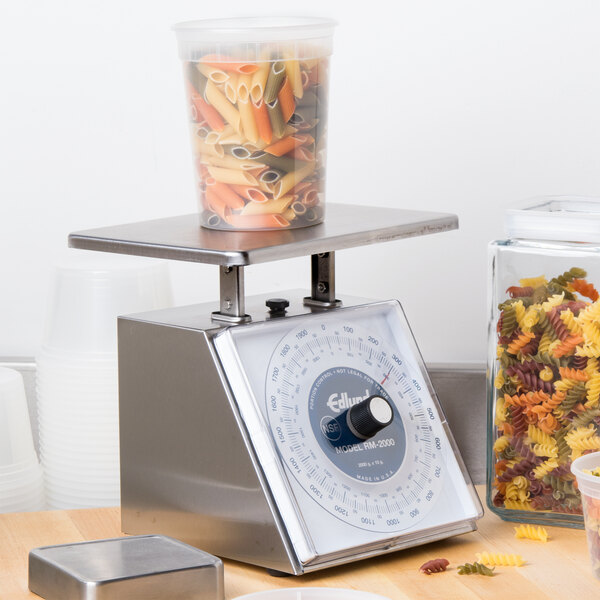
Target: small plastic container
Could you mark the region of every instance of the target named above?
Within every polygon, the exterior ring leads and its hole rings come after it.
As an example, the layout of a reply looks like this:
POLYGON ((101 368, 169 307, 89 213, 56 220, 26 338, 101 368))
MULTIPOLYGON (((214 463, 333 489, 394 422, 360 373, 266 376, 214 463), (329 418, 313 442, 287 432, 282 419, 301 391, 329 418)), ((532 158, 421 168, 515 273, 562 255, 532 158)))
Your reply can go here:
POLYGON ((227 19, 184 22, 174 26, 183 67, 194 164, 196 188, 202 226, 214 229, 237 230, 272 230, 303 227, 320 223, 324 218, 329 63, 335 22, 325 18, 284 17, 227 19))
POLYGON ((487 501, 489 508, 506 520, 583 528, 582 503, 571 472, 571 462, 583 454, 600 449, 598 430, 600 418, 600 304, 597 291, 600 287, 600 199, 558 196, 534 199, 506 212, 506 239, 492 242, 489 248, 489 299, 488 426, 487 501))
POLYGON ((600 580, 600 477, 591 472, 600 472, 600 452, 595 452, 576 459, 573 463, 571 469, 577 480, 578 488, 582 498, 583 511, 589 551, 593 570, 596 577, 600 580))

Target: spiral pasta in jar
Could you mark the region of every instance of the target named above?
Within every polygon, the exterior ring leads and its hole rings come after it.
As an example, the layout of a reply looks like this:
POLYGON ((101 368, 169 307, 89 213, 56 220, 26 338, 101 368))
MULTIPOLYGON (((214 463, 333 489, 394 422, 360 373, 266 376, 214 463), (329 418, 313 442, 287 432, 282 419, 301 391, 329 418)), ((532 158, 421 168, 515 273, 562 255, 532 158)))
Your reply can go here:
POLYGON ((572 460, 600 448, 600 247, 600 201, 592 198, 551 197, 533 201, 525 207, 509 211, 506 218, 509 239, 493 242, 490 246, 491 303, 489 332, 487 501, 491 509, 506 520, 583 527, 581 496, 570 468, 572 460))
POLYGON ((183 65, 189 115, 197 198, 203 226, 215 229, 238 230, 262 230, 294 228, 317 224, 324 220, 329 59, 333 22, 325 19, 247 19, 191 22, 176 26, 183 65))

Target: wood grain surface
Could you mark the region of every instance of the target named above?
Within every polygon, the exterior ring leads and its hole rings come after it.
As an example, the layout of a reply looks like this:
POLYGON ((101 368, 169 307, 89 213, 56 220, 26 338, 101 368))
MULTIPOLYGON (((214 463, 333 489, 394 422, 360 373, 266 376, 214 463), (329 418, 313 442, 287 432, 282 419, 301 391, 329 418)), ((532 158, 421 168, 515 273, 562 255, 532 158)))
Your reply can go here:
MULTIPOLYGON (((592 573, 584 531, 564 528, 547 527, 550 537, 547 543, 516 539, 514 535, 514 524, 505 522, 486 510, 486 515, 479 522, 478 531, 439 542, 298 577, 272 578, 263 569, 225 560, 225 579, 226 599, 230 600, 244 594, 274 588, 315 586, 347 588, 381 594, 393 600, 416 599, 462 600, 511 598, 592 600, 600 597, 600 582, 592 573), (521 554, 527 562, 523 567, 497 567, 493 577, 457 575, 456 565, 475 561, 475 553, 484 551, 521 554), (435 557, 445 557, 451 562, 447 572, 427 576, 419 572, 420 565, 435 557)), ((18 600, 40 598, 27 590, 27 563, 29 550, 36 547, 121 536, 118 508, 0 514, 0 600, 18 600)), ((483 486, 478 486, 478 492, 483 495, 483 486)))

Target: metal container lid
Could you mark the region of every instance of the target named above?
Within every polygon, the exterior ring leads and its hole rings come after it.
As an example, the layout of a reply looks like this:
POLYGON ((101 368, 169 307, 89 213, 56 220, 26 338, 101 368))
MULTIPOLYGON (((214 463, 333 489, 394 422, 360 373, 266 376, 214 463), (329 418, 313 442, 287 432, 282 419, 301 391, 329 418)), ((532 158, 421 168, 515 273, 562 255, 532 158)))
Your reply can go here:
POLYGON ((526 239, 600 243, 600 197, 574 196, 546 196, 533 198, 509 208, 506 212, 505 221, 505 227, 508 237, 526 239))
POLYGON ((223 567, 221 560, 205 552, 173 539, 160 535, 144 535, 36 548, 29 552, 29 590, 48 600, 115 600, 125 598, 129 600, 150 600, 168 598, 172 600, 224 600, 223 567))

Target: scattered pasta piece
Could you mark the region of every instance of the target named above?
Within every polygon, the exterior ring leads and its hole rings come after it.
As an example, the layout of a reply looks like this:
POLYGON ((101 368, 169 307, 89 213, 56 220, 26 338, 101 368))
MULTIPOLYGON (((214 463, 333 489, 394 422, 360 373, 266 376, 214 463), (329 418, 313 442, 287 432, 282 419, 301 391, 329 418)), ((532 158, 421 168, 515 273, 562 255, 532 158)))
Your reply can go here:
POLYGON ((446 571, 449 561, 443 558, 436 558, 426 562, 421 566, 419 570, 424 573, 428 575, 434 573, 446 571))
POLYGON ((524 559, 519 555, 514 554, 494 553, 482 552, 484 553, 476 553, 476 561, 489 566, 515 566, 520 567, 525 563, 524 559))
POLYGON ((488 576, 493 576, 494 569, 486 566, 478 562, 472 563, 466 563, 463 565, 458 565, 457 570, 459 575, 470 574, 478 574, 488 576))
POLYGON ((547 542, 548 537, 548 533, 545 528, 540 526, 536 527, 530 524, 522 524, 515 528, 515 537, 521 539, 540 540, 538 541, 547 542))

